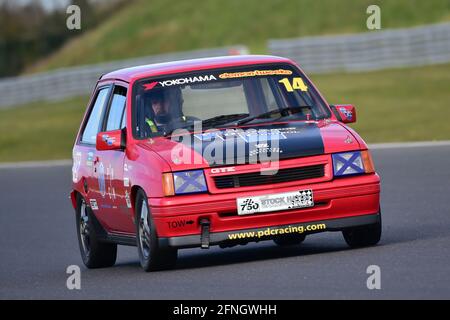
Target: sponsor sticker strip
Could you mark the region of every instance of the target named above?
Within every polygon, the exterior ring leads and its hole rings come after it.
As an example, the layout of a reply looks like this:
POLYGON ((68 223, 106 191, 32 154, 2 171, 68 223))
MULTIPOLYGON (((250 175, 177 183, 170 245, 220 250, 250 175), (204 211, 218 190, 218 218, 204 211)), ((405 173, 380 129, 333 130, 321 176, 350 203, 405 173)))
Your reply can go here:
POLYGON ((277 70, 261 70, 247 71, 241 72, 227 73, 223 73, 219 75, 220 80, 221 79, 238 78, 248 77, 259 76, 280 75, 291 75, 293 72, 290 70, 279 69, 277 70))
MULTIPOLYGON (((144 91, 151 90, 159 85, 161 87, 168 87, 176 85, 182 85, 213 81, 214 80, 218 80, 214 75, 211 74, 207 75, 203 75, 173 79, 170 79, 162 81, 154 81, 149 83, 143 84, 144 91)), ((221 79, 231 79, 251 77, 260 76, 285 75, 292 75, 294 71, 282 69, 278 69, 276 70, 257 70, 227 73, 223 73, 218 76, 221 79)))

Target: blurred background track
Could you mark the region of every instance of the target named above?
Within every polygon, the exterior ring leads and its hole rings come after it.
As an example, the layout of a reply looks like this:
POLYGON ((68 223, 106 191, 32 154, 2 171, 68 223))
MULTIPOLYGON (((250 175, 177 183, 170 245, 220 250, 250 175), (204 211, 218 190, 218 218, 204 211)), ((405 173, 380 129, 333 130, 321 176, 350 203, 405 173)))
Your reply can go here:
MULTIPOLYGON (((109 7, 107 1, 73 0, 85 10, 81 31, 70 31, 70 37, 48 54, 26 60, 19 79, 30 75, 44 86, 46 75, 56 72, 60 83, 69 85, 83 81, 68 77, 72 70, 98 70, 98 74, 91 75, 81 91, 73 90, 71 98, 59 91, 44 97, 37 95, 34 102, 24 103, 0 111, 0 162, 70 158, 73 141, 85 109, 93 80, 108 68, 123 67, 123 61, 139 61, 135 64, 187 57, 217 54, 214 48, 222 48, 220 54, 249 52, 258 54, 277 53, 290 56, 289 51, 276 51, 274 44, 283 44, 288 37, 290 43, 309 43, 311 36, 325 36, 312 42, 341 42, 341 46, 348 42, 335 39, 376 38, 399 28, 421 28, 425 25, 450 22, 450 0, 385 0, 381 1, 365 0, 358 1, 346 0, 262 0, 230 1, 210 0, 200 3, 194 0, 181 0, 170 6, 163 0, 150 0, 116 1, 109 7), (366 26, 367 8, 371 4, 379 5, 381 12, 381 30, 368 31, 366 26), (99 65, 85 66, 99 63, 104 69, 96 69, 99 65), (77 69, 60 69, 70 67, 77 69)), ((426 66, 420 66, 445 60, 430 59, 430 55, 448 56, 448 33, 442 35, 425 35, 405 41, 393 41, 390 60, 398 58, 396 65, 387 64, 383 67, 405 66, 404 54, 418 58, 413 67, 367 71, 344 68, 337 62, 342 61, 342 52, 326 56, 328 62, 326 71, 314 69, 317 62, 309 60, 317 54, 303 55, 306 47, 296 48, 298 62, 307 70, 316 71, 311 76, 330 104, 353 103, 357 108, 359 122, 352 126, 369 142, 445 140, 450 138, 450 129, 448 125, 450 93, 450 63, 426 66), (399 57, 394 52, 404 52, 399 57), (336 62, 328 61, 331 56, 336 62), (426 47, 433 49, 427 53, 426 47)), ((19 46, 4 48, 1 44, 15 34, 7 33, 0 38, 0 51, 13 57, 19 46)), ((67 31, 64 20, 59 16, 50 26, 67 31)), ((1 20, 5 27, 1 32, 11 32, 13 18, 1 20)), ((33 90, 25 88, 16 95, 26 100, 33 90)), ((8 87, 1 98, 11 101, 13 90, 8 87)), ((64 0, 59 8, 63 18, 68 17, 64 10, 69 2, 64 0)), ((358 51, 358 59, 368 59, 369 55, 358 51)), ((365 41, 361 48, 370 49, 365 41)), ((389 49, 389 41, 381 44, 389 49)), ((4 0, 0 3, 19 3, 4 0)), ((7 58, 1 63, 12 63, 7 58)), ((381 54, 380 63, 386 61, 381 54)), ((36 5, 41 1, 27 2, 36 5)), ((351 50, 347 55, 351 59, 351 50)))

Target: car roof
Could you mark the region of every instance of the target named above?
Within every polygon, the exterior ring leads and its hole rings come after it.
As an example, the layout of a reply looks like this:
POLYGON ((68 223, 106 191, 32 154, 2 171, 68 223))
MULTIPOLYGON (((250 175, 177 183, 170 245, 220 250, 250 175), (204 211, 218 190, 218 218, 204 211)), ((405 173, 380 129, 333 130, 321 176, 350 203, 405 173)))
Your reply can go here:
POLYGON ((161 63, 152 64, 120 69, 103 75, 100 79, 103 80, 120 80, 128 82, 137 79, 159 75, 207 69, 219 68, 224 67, 271 63, 294 63, 289 59, 275 56, 261 55, 237 55, 233 56, 226 56, 207 58, 184 60, 161 63))

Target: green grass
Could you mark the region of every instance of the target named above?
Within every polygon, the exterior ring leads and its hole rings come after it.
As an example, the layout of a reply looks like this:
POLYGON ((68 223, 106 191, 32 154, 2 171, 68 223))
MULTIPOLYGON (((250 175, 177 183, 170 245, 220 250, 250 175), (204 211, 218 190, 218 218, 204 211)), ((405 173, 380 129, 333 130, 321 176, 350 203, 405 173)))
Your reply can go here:
POLYGON ((381 21, 383 29, 404 27, 450 20, 450 1, 446 0, 310 0, 179 0, 171 2, 164 0, 134 0, 115 14, 105 19, 103 23, 94 29, 73 40, 55 53, 28 70, 29 73, 62 67, 170 52, 216 47, 239 44, 248 45, 253 53, 267 53, 266 44, 268 38, 284 38, 314 35, 362 32, 367 32, 366 23, 367 16, 366 9, 371 3, 381 6, 381 21))
POLYGON ((387 70, 367 73, 353 74, 317 75, 312 77, 313 81, 325 96, 329 104, 341 104, 350 103, 355 105, 357 109, 357 123, 352 125, 367 142, 421 141, 428 140, 450 140, 450 126, 447 121, 450 117, 450 64, 439 65, 416 68, 387 70))
MULTIPOLYGON (((357 123, 352 125, 367 142, 382 142, 436 140, 450 140, 450 126, 447 121, 450 117, 450 109, 447 105, 450 101, 450 64, 418 68, 387 70, 367 73, 351 74, 317 75, 311 76, 314 82, 325 96, 329 103, 353 103, 357 108, 357 123)), ((35 103, 17 108, 0 111, 0 127, 2 131, 0 138, 0 161, 10 161, 70 158, 72 146, 88 99, 84 97, 59 102, 45 103, 35 103)))
POLYGON ((2 134, 0 136, 0 162, 35 160, 54 159, 64 159, 71 158, 71 149, 88 100, 86 97, 82 97, 58 102, 38 102, 12 109, 0 110, 0 126, 2 134))

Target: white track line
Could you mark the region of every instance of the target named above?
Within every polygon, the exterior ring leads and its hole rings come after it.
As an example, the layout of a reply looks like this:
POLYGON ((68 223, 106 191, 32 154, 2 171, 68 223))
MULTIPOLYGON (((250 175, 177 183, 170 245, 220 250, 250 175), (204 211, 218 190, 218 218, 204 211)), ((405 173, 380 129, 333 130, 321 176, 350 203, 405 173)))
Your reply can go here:
MULTIPOLYGON (((72 160, 68 159, 62 160, 35 161, 0 163, 0 169, 9 169, 32 168, 40 168, 62 166, 68 166, 72 165, 72 160)), ((430 147, 437 146, 450 146, 450 139, 445 141, 429 141, 417 142, 387 143, 383 143, 369 144, 369 149, 373 150, 382 149, 412 148, 430 147)))

